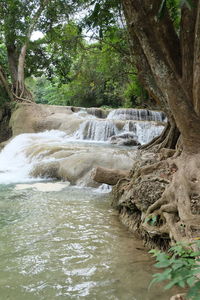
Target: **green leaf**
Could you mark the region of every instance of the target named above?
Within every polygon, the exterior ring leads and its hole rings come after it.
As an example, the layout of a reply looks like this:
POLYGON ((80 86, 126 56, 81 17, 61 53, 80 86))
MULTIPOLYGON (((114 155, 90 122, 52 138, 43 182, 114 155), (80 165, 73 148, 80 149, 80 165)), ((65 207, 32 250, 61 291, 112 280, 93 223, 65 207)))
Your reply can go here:
POLYGON ((164 281, 164 280, 168 280, 171 279, 171 269, 169 268, 167 269, 161 273, 157 273, 153 275, 154 279, 150 282, 149 288, 150 286, 151 288, 152 284, 164 281))
POLYGON ((189 287, 193 286, 196 280, 196 278, 195 277, 191 277, 186 280, 186 281, 189 287))

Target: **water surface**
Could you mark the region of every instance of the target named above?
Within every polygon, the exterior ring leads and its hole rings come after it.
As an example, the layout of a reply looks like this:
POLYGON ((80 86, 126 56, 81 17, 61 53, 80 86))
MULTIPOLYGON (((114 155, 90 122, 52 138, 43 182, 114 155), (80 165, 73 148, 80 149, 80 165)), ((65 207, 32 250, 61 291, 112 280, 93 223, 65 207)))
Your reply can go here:
POLYGON ((70 187, 57 191, 42 192, 34 189, 16 190, 14 185, 7 186, 1 185, 0 190, 0 300, 37 300, 82 299, 101 300, 105 299, 118 300, 144 300, 169 299, 169 294, 164 293, 161 287, 155 286, 148 290, 149 284, 153 270, 153 262, 142 245, 140 241, 136 240, 119 221, 115 211, 110 208, 109 196, 88 188, 83 189, 70 187))

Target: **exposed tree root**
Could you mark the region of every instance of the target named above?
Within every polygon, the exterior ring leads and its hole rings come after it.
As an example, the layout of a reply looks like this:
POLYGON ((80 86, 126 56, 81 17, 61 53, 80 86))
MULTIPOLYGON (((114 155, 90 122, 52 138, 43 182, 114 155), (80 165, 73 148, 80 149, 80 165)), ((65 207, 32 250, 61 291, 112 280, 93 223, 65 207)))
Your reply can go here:
POLYGON ((14 93, 13 92, 14 97, 17 102, 24 102, 29 103, 33 103, 33 101, 29 99, 23 98, 20 96, 21 97, 18 96, 14 93))
POLYGON ((167 239, 172 243, 176 241, 191 241, 200 236, 200 154, 190 155, 183 153, 177 158, 168 158, 159 162, 160 157, 158 154, 153 164, 145 165, 141 162, 137 164, 130 173, 130 181, 126 180, 119 182, 114 189, 114 202, 116 207, 125 215, 124 208, 129 214, 140 215, 140 224, 134 226, 142 237, 147 237, 152 241, 157 239, 161 244, 157 246, 162 247, 162 243, 167 239))
POLYGON ((195 194, 195 198, 200 195, 200 184, 199 186, 200 178, 200 155, 190 156, 183 154, 177 161, 178 170, 174 175, 172 181, 166 189, 161 198, 151 205, 147 210, 146 215, 153 214, 163 218, 168 227, 168 232, 171 238, 176 241, 190 240, 200 235, 200 211, 195 210, 195 215, 193 212, 192 204, 191 200, 195 194))
POLYGON ((140 147, 140 149, 151 150, 149 149, 156 148, 157 153, 160 149, 164 148, 175 149, 180 133, 174 121, 173 121, 166 123, 166 126, 160 136, 157 137, 147 144, 140 147))

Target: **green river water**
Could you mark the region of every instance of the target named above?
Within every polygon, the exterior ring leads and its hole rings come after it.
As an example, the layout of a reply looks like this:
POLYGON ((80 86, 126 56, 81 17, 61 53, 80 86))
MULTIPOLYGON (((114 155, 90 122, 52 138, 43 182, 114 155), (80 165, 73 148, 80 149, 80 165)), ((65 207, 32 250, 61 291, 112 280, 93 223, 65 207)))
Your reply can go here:
POLYGON ((31 189, 16 190, 14 185, 0 185, 0 300, 48 300, 81 299, 102 300, 106 299, 119 300, 168 300, 171 294, 165 293, 161 287, 157 285, 148 290, 148 286, 154 272, 153 261, 142 245, 140 241, 134 239, 132 234, 119 222, 116 212, 110 206, 109 195, 100 193, 92 189, 67 187, 60 191, 43 192, 31 189))

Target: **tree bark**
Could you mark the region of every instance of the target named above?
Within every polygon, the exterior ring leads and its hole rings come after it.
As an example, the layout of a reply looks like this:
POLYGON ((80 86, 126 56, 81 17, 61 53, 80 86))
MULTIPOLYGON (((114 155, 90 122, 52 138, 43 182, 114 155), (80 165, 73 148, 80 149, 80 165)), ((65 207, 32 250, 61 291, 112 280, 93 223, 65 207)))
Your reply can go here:
POLYGON ((195 35, 194 48, 194 56, 193 75, 193 102, 195 111, 199 117, 200 115, 200 1, 198 1, 197 10, 197 14, 195 28, 194 37, 195 35))
MULTIPOLYGON (((200 151, 200 120, 192 104, 191 99, 183 86, 182 76, 182 72, 180 72, 180 58, 176 64, 177 55, 174 50, 178 42, 177 38, 173 48, 171 42, 168 46, 166 42, 170 39, 175 40, 174 36, 175 34, 171 28, 171 25, 167 17, 162 20, 157 20, 158 11, 155 8, 160 1, 155 0, 142 2, 138 0, 122 0, 127 23, 131 37, 137 36, 138 42, 147 60, 152 72, 154 78, 158 87, 161 91, 167 101, 176 123, 182 135, 183 147, 186 152, 196 153, 200 151)), ((180 49, 180 45, 179 43, 178 49, 180 49)))
POLYGON ((16 47, 13 45, 9 45, 11 44, 7 45, 7 49, 8 61, 9 68, 11 76, 12 84, 13 84, 13 88, 15 91, 15 87, 17 80, 17 58, 16 47))

